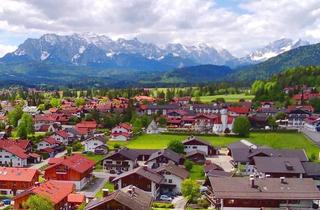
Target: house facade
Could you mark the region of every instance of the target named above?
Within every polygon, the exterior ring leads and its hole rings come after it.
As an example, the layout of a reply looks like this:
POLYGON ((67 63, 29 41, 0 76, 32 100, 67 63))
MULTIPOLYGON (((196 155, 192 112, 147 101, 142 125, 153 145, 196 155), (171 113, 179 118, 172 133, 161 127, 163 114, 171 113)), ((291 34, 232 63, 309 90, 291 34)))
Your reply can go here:
POLYGON ((112 181, 115 185, 116 190, 117 189, 121 189, 130 185, 136 186, 137 187, 142 190, 149 193, 149 194, 155 198, 159 197, 160 191, 160 185, 162 181, 164 178, 163 176, 159 174, 145 166, 141 166, 141 167, 136 168, 127 172, 125 172, 114 178, 112 181))
POLYGON ((61 158, 61 161, 57 161, 57 163, 49 166, 49 167, 45 169, 45 172, 44 177, 48 180, 56 180, 74 183, 75 187, 77 190, 81 190, 92 178, 92 173, 94 168, 95 162, 90 160, 85 157, 81 155, 71 155, 73 156, 61 158))
POLYGON ((0 167, 0 194, 3 195, 13 195, 13 196, 20 193, 33 186, 38 182, 40 173, 39 171, 35 169, 19 168, 9 167, 11 168, 4 167, 0 167))

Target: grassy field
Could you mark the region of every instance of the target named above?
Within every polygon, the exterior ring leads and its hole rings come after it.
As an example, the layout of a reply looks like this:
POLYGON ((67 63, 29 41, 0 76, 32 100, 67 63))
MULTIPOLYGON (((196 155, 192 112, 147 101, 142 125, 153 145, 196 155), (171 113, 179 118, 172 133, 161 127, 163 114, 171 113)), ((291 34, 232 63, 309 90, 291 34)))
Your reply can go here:
MULTIPOLYGON (((269 132, 267 133, 251 133, 249 138, 245 138, 253 143, 258 145, 281 149, 304 149, 309 157, 313 154, 318 157, 320 150, 319 148, 300 133, 275 133, 269 132)), ((109 142, 108 144, 112 147, 116 143, 120 144, 129 148, 142 149, 158 149, 165 148, 171 140, 183 140, 188 137, 185 135, 163 135, 159 134, 149 135, 144 134, 130 141, 126 142, 109 142)), ((207 136, 202 136, 199 138, 206 140, 215 146, 222 147, 226 146, 231 143, 236 142, 244 138, 239 137, 207 136)))
MULTIPOLYGON (((202 96, 200 97, 200 101, 206 103, 212 102, 212 101, 217 99, 218 98, 224 98, 226 102, 238 102, 240 99, 251 100, 255 97, 253 95, 239 94, 230 94, 228 95, 218 95, 206 96, 202 96)), ((195 100, 195 98, 191 99, 194 100, 195 100)))

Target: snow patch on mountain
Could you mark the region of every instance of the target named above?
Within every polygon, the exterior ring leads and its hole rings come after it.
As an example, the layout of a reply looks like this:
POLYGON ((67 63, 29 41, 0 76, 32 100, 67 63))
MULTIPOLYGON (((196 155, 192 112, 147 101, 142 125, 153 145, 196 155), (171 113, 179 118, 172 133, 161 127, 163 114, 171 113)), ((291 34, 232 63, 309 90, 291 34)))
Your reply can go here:
POLYGON ((50 55, 47 51, 42 51, 41 54, 40 60, 42 61, 47 59, 50 55))

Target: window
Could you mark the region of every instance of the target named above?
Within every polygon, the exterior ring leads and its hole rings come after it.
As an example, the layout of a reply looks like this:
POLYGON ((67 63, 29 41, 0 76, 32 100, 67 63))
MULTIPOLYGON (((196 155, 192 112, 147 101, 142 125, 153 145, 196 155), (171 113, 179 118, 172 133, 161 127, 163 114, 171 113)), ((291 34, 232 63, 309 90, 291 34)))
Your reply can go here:
POLYGON ((172 183, 172 179, 169 179, 168 182, 171 183, 172 183))

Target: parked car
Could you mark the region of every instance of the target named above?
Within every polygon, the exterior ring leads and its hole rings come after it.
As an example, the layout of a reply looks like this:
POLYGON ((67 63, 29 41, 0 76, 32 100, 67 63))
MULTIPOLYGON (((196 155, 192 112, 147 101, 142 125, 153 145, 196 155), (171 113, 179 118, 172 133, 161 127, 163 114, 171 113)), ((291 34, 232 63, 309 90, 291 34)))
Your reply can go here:
POLYGON ((11 199, 6 199, 2 200, 2 202, 6 205, 11 205, 11 199))
POLYGON ((160 198, 160 200, 165 201, 172 201, 172 198, 166 195, 161 195, 160 198))
POLYGON ((205 193, 208 189, 206 186, 201 186, 200 188, 200 192, 201 194, 205 193))

